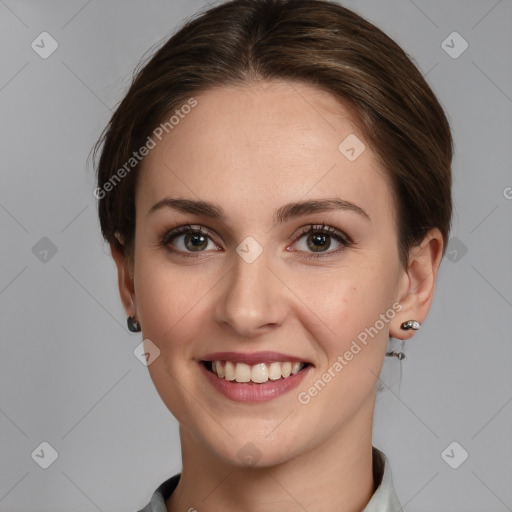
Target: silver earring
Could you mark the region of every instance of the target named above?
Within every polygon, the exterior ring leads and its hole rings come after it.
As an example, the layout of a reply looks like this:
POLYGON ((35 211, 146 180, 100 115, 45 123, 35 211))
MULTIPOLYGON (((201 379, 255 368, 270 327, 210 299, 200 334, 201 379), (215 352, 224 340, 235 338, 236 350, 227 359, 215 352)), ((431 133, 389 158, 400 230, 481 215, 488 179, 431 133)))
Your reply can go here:
POLYGON ((418 330, 421 326, 420 322, 419 322, 415 320, 408 320, 410 321, 403 322, 400 327, 404 330, 408 330, 412 329, 414 330, 418 330))
MULTIPOLYGON (((418 330, 421 326, 420 322, 419 322, 415 320, 408 320, 410 321, 403 322, 400 326, 402 330, 408 330, 412 329, 414 330, 418 330)), ((407 357, 406 356, 403 352, 397 352, 393 350, 393 351, 388 352, 387 351, 386 356, 395 357, 397 357, 400 361, 407 357)))
POLYGON ((403 352, 399 352, 391 351, 386 353, 386 356, 395 357, 396 357, 400 360, 401 360, 407 357, 406 356, 403 352))

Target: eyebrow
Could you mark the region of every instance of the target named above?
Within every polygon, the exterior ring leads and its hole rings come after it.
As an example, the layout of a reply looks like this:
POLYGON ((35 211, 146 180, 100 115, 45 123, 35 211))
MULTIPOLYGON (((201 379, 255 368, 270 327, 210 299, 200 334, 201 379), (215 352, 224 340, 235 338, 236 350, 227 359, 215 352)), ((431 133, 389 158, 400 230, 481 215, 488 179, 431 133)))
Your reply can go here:
MULTIPOLYGON (((331 198, 294 202, 285 204, 275 212, 273 217, 274 225, 284 223, 292 219, 314 213, 333 211, 348 211, 356 213, 371 222, 371 218, 365 210, 355 204, 337 197, 331 198)), ((164 208, 170 208, 180 212, 198 215, 203 215, 220 221, 224 221, 226 216, 223 210, 219 205, 207 201, 165 197, 150 208, 146 214, 149 215, 164 208)))

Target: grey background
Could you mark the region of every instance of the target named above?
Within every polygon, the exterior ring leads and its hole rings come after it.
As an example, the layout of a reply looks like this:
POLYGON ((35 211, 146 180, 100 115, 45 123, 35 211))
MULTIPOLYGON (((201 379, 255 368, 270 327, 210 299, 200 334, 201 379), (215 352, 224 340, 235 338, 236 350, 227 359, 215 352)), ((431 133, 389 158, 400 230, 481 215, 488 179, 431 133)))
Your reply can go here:
MULTIPOLYGON (((0 0, 0 39, 1 177, 0 200, 1 245, 0 302, 2 333, 0 428, 0 511, 136 511, 148 502, 155 487, 181 469, 177 424, 156 393, 147 370, 132 354, 142 337, 128 333, 118 293, 115 266, 100 236, 93 190, 95 177, 86 157, 127 86, 135 66, 152 45, 168 37, 182 20, 207 4, 199 0, 161 1, 28 1, 0 0), (42 59, 30 46, 42 31, 48 31, 60 46, 48 59, 42 59), (58 452, 58 458, 45 470, 30 456, 44 440, 58 452), (42 251, 52 246, 56 253, 42 251)), ((450 511, 483 512, 512 510, 512 227, 512 0, 391 1, 343 1, 396 39, 416 62, 429 81, 449 115, 455 140, 454 179, 455 214, 448 256, 441 265, 433 308, 422 330, 406 345, 407 358, 402 363, 402 380, 398 386, 399 361, 387 361, 383 375, 387 388, 378 396, 373 443, 389 456, 397 492, 406 511, 450 511), (440 454, 454 440, 470 455, 457 469, 452 469, 440 454), (459 58, 452 58, 440 44, 455 30, 470 44, 459 58)), ((458 447, 450 454, 455 461, 462 452, 458 447)))

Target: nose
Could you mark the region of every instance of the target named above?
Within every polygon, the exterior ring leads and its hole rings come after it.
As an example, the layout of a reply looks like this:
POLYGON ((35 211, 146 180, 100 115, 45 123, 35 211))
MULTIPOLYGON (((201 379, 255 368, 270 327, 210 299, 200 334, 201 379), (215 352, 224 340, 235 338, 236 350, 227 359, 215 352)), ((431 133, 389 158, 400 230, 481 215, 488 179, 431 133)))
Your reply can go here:
POLYGON ((282 324, 286 314, 286 308, 285 287, 282 282, 276 275, 276 271, 271 268, 269 258, 264 250, 261 255, 250 264, 237 254, 234 258, 234 263, 226 278, 222 280, 222 287, 215 310, 215 320, 220 324, 241 336, 252 338, 282 324))

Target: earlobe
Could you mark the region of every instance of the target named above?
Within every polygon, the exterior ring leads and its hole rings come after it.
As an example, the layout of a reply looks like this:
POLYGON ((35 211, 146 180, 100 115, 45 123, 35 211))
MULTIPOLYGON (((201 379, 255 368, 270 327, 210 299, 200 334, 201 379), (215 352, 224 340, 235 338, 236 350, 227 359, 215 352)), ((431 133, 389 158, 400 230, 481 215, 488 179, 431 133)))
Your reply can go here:
POLYGON ((416 328, 403 329, 404 322, 415 321, 422 325, 428 313, 433 299, 438 269, 442 258, 443 238, 439 229, 435 228, 428 232, 420 244, 411 248, 408 266, 403 272, 402 280, 397 300, 403 307, 390 326, 390 335, 397 339, 409 339, 414 335, 416 328))
POLYGON ((129 316, 136 315, 135 293, 134 289, 132 272, 131 267, 122 249, 111 243, 110 245, 111 253, 117 268, 118 276, 118 284, 121 301, 127 315, 129 316))

